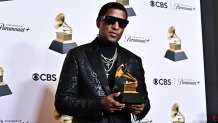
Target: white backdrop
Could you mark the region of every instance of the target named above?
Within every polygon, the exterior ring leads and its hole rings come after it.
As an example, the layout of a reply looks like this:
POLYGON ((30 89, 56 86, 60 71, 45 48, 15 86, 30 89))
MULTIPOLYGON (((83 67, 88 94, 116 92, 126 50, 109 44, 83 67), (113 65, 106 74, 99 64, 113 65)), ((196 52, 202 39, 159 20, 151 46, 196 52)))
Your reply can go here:
MULTIPOLYGON (((12 94, 0 97, 0 123, 14 122, 27 123, 53 123, 58 122, 53 118, 54 108, 54 96, 58 82, 60 71, 66 54, 61 54, 49 49, 50 44, 56 37, 54 25, 55 17, 60 13, 64 13, 65 17, 66 23, 72 27, 73 31, 72 39, 79 45, 90 42, 95 38, 98 32, 95 21, 99 10, 102 5, 110 1, 116 0, 67 0, 63 1, 39 0, 35 1, 31 0, 15 0, 13 1, 0 1, 0 65, 4 70, 3 82, 7 84, 12 92, 12 94), (10 31, 9 28, 30 29, 18 31, 10 31), (34 81, 33 77, 39 78, 34 81)), ((206 123, 206 112, 205 89, 202 40, 200 6, 200 1, 196 0, 165 0, 161 1, 145 0, 130 0, 129 3, 137 15, 129 17, 130 22, 126 29, 120 42, 121 45, 137 54, 142 58, 145 71, 145 77, 151 103, 151 109, 147 116, 142 121, 146 123, 166 123, 172 122, 171 114, 171 109, 174 103, 178 103, 180 112, 184 115, 186 123, 206 123), (187 56, 187 59, 179 61, 173 61, 163 57, 169 48, 167 33, 170 26, 175 26, 177 36, 181 38, 182 45, 182 49, 187 56)))

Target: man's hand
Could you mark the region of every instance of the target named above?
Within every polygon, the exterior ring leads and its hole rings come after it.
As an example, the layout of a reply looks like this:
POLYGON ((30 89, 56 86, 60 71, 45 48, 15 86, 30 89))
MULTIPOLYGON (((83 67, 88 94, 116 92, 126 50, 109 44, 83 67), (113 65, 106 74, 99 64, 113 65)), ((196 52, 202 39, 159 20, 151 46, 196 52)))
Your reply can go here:
POLYGON ((102 106, 104 110, 110 113, 112 113, 116 111, 121 111, 125 106, 125 104, 120 103, 115 100, 114 99, 114 98, 119 96, 121 93, 119 92, 115 93, 114 93, 107 96, 102 99, 101 102, 102 106))
POLYGON ((126 105, 126 106, 132 114, 136 115, 142 112, 144 108, 145 105, 143 104, 132 104, 130 105, 126 105))
POLYGON ((62 115, 59 119, 59 123, 72 123, 72 121, 73 117, 71 116, 66 115, 62 115))

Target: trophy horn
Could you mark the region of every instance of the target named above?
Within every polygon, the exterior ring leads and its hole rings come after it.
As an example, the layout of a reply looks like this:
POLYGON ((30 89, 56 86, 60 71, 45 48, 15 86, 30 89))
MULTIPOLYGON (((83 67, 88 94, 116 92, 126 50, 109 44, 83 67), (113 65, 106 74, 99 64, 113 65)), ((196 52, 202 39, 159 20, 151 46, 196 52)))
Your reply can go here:
POLYGON ((3 76, 4 75, 4 71, 2 67, 0 67, 0 76, 3 76))
POLYGON ((63 24, 65 20, 65 17, 63 13, 61 13, 57 15, 55 19, 55 27, 56 29, 60 28, 63 24))
POLYGON ((171 113, 171 117, 173 118, 177 115, 179 111, 179 107, 178 103, 176 103, 172 106, 171 113))
MULTIPOLYGON (((72 33, 72 28, 68 25, 66 24, 65 19, 65 15, 62 13, 60 13, 56 16, 55 21, 55 28, 57 29, 61 27, 65 27, 69 29, 70 33, 72 33)), ((64 31, 66 31, 65 29, 64 31)))
MULTIPOLYGON (((0 67, 0 83, 2 83, 3 81, 4 71, 2 67, 0 67)), ((2 84, 0 84, 0 85, 1 85, 2 84)))
POLYGON ((126 65, 124 65, 122 64, 117 70, 115 74, 115 78, 118 78, 123 77, 127 78, 132 81, 136 81, 136 80, 130 73, 126 72, 126 65))
POLYGON ((173 119, 173 123, 185 123, 185 118, 183 114, 181 114, 180 110, 179 112, 179 107, 178 103, 175 103, 172 107, 171 112, 171 116, 173 119))
POLYGON ((175 30, 174 26, 171 26, 168 30, 168 38, 169 40, 173 38, 175 35, 175 30))

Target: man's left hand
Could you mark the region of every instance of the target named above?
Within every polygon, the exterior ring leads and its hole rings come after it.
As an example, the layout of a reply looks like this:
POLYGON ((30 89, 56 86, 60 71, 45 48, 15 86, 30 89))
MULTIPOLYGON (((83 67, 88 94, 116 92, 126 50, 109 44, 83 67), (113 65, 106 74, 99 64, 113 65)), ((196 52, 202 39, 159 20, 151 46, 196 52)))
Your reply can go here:
POLYGON ((131 105, 126 105, 126 106, 132 114, 136 115, 142 112, 144 108, 145 105, 143 104, 129 104, 131 105))

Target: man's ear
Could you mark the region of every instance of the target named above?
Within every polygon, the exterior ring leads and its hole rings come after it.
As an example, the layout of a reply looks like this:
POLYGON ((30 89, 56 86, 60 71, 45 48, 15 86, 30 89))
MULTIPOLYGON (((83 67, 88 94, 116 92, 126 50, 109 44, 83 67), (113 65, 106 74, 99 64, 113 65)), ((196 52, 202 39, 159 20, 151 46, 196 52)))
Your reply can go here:
POLYGON ((97 18, 96 21, 96 25, 99 29, 100 25, 100 19, 97 18))

